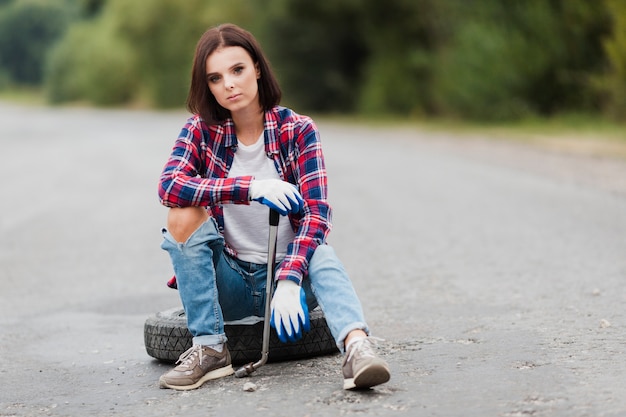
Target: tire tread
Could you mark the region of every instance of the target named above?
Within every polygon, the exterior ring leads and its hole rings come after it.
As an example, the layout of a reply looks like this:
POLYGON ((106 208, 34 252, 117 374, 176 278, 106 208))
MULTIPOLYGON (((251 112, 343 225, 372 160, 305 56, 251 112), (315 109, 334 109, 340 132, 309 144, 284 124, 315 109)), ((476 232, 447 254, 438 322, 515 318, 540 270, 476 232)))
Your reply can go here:
MULTIPOLYGON (((185 314, 183 308, 175 308, 157 313, 146 320, 144 326, 144 340, 146 351, 149 356, 164 362, 174 362, 192 345, 192 336, 187 328, 185 314)), ((310 313, 311 330, 305 333, 299 341, 292 343, 281 343, 273 329, 271 329, 268 362, 274 362, 308 358, 316 356, 338 353, 339 351, 331 334, 322 311, 318 307, 310 313)), ((228 338, 228 346, 234 365, 239 365, 259 360, 261 356, 263 325, 263 321, 252 325, 225 325, 225 332, 228 338)))

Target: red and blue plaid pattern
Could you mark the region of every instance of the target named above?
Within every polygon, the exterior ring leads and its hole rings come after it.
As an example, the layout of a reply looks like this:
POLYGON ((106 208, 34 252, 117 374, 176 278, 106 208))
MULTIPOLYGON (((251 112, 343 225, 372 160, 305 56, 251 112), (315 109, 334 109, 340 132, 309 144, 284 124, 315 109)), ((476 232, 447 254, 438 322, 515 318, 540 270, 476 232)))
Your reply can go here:
MULTIPOLYGON (((331 227, 331 209, 327 201, 327 175, 318 131, 311 118, 298 114, 287 108, 277 106, 265 113, 265 147, 268 157, 272 157, 281 179, 297 186, 305 202, 303 212, 289 215, 289 219, 296 234, 294 241, 288 246, 287 254, 276 273, 276 279, 289 279, 300 284, 306 273, 310 259, 318 245, 324 244, 331 227)), ((168 207, 203 206, 215 218, 222 233, 224 228, 222 204, 249 204, 248 195, 249 187, 253 177, 226 178, 232 163, 237 143, 233 121, 229 119, 219 125, 207 126, 198 114, 188 119, 179 136, 161 175, 158 190, 161 203, 168 207)), ((227 246, 229 254, 236 256, 233 250, 227 246)))

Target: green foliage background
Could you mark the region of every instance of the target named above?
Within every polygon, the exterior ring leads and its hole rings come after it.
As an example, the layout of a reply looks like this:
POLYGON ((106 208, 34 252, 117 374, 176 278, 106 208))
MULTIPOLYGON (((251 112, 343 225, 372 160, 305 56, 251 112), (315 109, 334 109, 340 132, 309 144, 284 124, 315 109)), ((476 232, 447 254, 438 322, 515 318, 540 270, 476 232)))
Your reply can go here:
POLYGON ((313 2, 309 0, 71 0, 0 0, 0 89, 18 85, 42 86, 50 103, 85 102, 103 106, 138 105, 165 108, 184 106, 195 42, 207 28, 226 21, 241 25, 257 36, 271 60, 284 90, 285 103, 302 111, 412 116, 440 116, 479 120, 513 120, 537 115, 544 116, 574 113, 596 114, 626 121, 626 0, 385 0, 335 0, 331 2, 313 2))

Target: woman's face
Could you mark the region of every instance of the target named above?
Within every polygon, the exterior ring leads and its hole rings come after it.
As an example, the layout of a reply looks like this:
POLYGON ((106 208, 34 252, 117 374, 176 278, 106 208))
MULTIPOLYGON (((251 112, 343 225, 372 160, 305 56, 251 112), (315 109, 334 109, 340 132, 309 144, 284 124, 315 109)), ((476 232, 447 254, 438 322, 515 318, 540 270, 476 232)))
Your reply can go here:
POLYGON ((232 113, 247 110, 260 111, 257 80, 260 76, 260 71, 244 48, 237 46, 219 48, 211 53, 206 61, 206 79, 210 90, 220 105, 232 113))

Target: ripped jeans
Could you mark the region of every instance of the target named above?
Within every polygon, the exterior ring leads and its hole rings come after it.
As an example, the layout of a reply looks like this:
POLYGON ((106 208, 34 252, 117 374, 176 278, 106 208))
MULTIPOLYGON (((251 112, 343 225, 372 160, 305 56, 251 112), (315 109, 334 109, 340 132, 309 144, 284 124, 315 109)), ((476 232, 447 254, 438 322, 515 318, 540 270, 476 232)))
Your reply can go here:
MULTIPOLYGON (((161 247, 169 253, 177 280, 180 297, 186 314, 188 328, 193 337, 193 344, 210 345, 225 343, 227 338, 224 332, 224 322, 238 320, 253 316, 264 317, 267 265, 241 261, 228 255, 224 250, 224 239, 218 232, 215 219, 209 218, 183 243, 177 242, 167 230, 163 229, 164 240, 161 247)), ((360 301, 343 266, 332 248, 327 245, 319 245, 309 263, 308 274, 302 283, 310 310, 319 305, 323 312, 331 332, 340 350, 344 352, 344 340, 352 330, 361 329, 370 334, 365 321, 360 301)))

